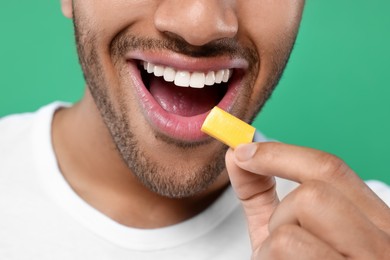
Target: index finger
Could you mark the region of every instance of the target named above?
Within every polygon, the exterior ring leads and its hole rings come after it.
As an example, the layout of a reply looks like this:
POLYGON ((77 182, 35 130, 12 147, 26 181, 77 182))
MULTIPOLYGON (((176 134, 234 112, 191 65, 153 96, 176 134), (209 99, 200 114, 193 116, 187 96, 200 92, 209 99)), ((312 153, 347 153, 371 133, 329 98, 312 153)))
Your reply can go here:
POLYGON ((257 174, 268 176, 276 176, 301 183, 311 180, 317 180, 327 182, 342 192, 350 200, 376 224, 386 230, 390 232, 390 225, 388 219, 390 219, 389 207, 377 197, 359 177, 339 158, 331 154, 309 148, 296 146, 280 143, 252 143, 238 146, 234 152, 235 157, 234 159, 237 166, 247 171, 257 174))
POLYGON ((307 180, 311 180, 315 179, 325 181, 334 182, 336 177, 348 174, 351 179, 359 179, 344 162, 333 155, 314 149, 273 142, 266 143, 253 143, 240 145, 234 150, 235 160, 237 165, 246 170, 255 173, 261 173, 261 175, 277 176, 286 179, 302 183, 307 180))

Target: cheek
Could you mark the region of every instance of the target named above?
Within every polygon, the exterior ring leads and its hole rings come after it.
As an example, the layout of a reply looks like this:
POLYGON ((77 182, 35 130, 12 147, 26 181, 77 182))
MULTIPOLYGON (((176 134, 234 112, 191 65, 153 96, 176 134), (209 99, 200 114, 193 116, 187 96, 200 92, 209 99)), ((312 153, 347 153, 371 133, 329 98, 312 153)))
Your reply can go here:
POLYGON ((74 8, 76 17, 84 23, 88 25, 87 31, 94 35, 98 46, 108 51, 112 39, 121 32, 129 28, 135 24, 144 30, 146 28, 150 28, 150 25, 153 21, 153 15, 156 9, 156 1, 143 1, 139 0, 135 1, 121 0, 101 0, 97 1, 93 0, 80 0, 75 2, 74 8))
POLYGON ((259 74, 256 81, 254 92, 254 96, 260 95, 265 86, 269 85, 274 80, 273 78, 284 66, 284 64, 289 55, 295 40, 301 18, 304 2, 303 0, 247 0, 242 2, 238 9, 240 20, 240 37, 251 43, 256 49, 260 59, 259 74))
POLYGON ((284 29, 288 30, 294 27, 296 27, 300 20, 304 4, 304 0, 247 0, 240 3, 238 10, 240 18, 240 26, 244 26, 246 29, 264 32, 280 31, 284 29))
MULTIPOLYGON (((100 84, 101 88, 105 88, 110 99, 113 100, 118 100, 126 104, 131 104, 135 102, 122 93, 128 93, 119 86, 127 86, 129 78, 127 74, 126 67, 123 60, 118 61, 118 57, 114 57, 110 49, 113 41, 119 34, 131 28, 133 34, 150 33, 150 24, 153 20, 153 13, 155 9, 155 1, 151 1, 106 0, 101 0, 97 1, 93 0, 74 0, 74 9, 75 19, 78 29, 79 45, 83 46, 84 52, 84 64, 88 65, 90 75, 100 73, 103 78, 100 84), (91 56, 96 56, 90 65, 91 56)), ((118 102, 113 102, 114 109, 119 111, 118 102)))
POLYGON ((242 31, 242 35, 247 37, 254 44, 260 55, 267 55, 267 53, 272 53, 276 51, 282 51, 289 50, 295 38, 301 18, 304 0, 248 0, 243 3, 239 10, 242 31))

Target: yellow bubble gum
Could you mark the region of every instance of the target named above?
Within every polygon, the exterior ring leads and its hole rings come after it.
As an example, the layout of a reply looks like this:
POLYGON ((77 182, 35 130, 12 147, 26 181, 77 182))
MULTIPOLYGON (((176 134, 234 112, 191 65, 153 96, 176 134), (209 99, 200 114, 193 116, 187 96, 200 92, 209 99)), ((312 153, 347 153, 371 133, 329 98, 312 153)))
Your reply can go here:
POLYGON ((221 109, 217 107, 214 107, 206 118, 201 128, 201 131, 207 134, 224 143, 233 149, 240 144, 251 143, 253 140, 256 130, 254 127, 239 119, 221 109))

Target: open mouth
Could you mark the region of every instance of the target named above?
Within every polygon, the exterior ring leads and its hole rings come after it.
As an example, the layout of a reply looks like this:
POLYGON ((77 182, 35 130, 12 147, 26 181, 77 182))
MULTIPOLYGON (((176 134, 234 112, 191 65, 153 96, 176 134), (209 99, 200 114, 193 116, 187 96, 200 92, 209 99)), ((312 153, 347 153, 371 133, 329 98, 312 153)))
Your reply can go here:
POLYGON ((184 69, 174 65, 162 65, 162 63, 148 61, 138 58, 129 60, 130 74, 135 84, 136 90, 140 104, 143 109, 143 113, 146 119, 155 131, 170 138, 186 142, 198 142, 208 137, 200 131, 200 129, 208 113, 214 106, 218 106, 223 109, 229 111, 232 107, 237 95, 238 89, 244 73, 244 65, 234 67, 230 65, 205 65, 193 64, 184 69))
POLYGON ((176 70, 172 67, 160 65, 156 65, 150 62, 142 61, 140 65, 141 75, 145 86, 160 106, 166 111, 173 114, 184 117, 190 117, 202 114, 209 111, 220 102, 227 92, 228 86, 228 82, 232 75, 233 69, 222 69, 217 71, 199 72, 193 72, 182 70, 176 70))

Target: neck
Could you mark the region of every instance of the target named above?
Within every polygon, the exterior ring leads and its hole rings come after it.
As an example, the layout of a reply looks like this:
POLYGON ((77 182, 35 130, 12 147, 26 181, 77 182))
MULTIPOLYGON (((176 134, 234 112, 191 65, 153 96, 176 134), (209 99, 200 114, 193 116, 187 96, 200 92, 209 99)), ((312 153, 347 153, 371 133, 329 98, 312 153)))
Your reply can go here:
POLYGON ((59 110, 54 117, 52 134, 53 144, 59 166, 64 177, 76 193, 89 204, 115 221, 127 226, 139 228, 156 228, 175 224, 190 218, 207 208, 221 193, 227 186, 229 181, 226 173, 220 175, 216 182, 203 192, 192 197, 177 199, 164 197, 151 191, 142 185, 125 164, 115 146, 107 129, 102 120, 93 100, 87 92, 83 100, 72 107, 59 110))

